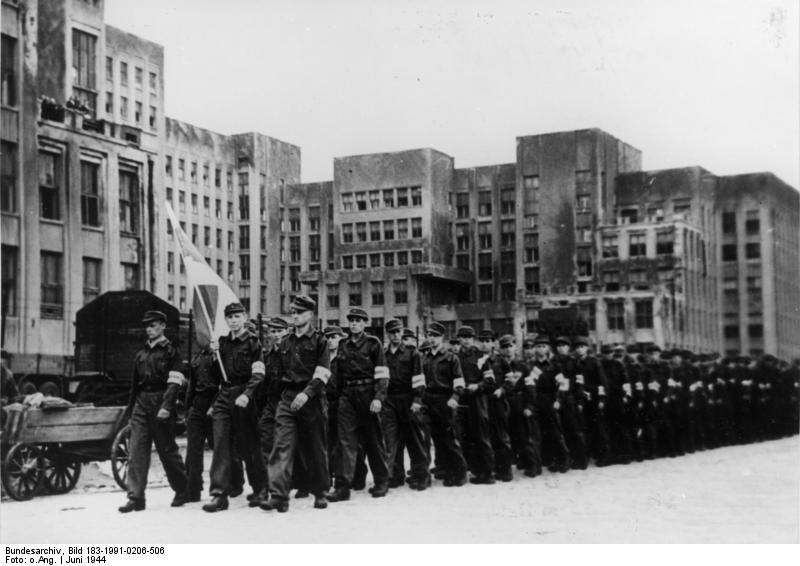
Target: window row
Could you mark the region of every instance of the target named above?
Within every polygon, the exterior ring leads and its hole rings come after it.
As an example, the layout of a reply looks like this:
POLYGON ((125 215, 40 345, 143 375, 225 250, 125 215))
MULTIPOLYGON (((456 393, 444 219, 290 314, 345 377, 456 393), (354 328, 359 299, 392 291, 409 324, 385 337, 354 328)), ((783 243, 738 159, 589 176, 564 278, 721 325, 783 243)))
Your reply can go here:
POLYGON ((342 212, 347 212, 373 210, 389 208, 398 208, 422 205, 422 189, 420 185, 410 187, 402 187, 365 191, 341 193, 342 212))
MULTIPOLYGON (((129 98, 125 96, 119 96, 119 111, 120 117, 123 121, 127 121, 131 119, 131 109, 133 123, 139 126, 143 126, 145 117, 144 113, 143 102, 135 100, 132 108, 130 104, 129 98)), ((108 116, 113 117, 115 110, 115 98, 113 92, 105 92, 105 112, 108 116)), ((147 116, 148 125, 151 130, 157 130, 158 111, 155 105, 149 105, 149 112, 147 116)))
POLYGON ((374 253, 367 254, 345 255, 342 256, 342 269, 348 270, 357 269, 403 266, 409 264, 409 257, 411 264, 421 264, 424 260, 424 255, 422 250, 412 250, 410 251, 405 251, 374 253))
MULTIPOLYGON (((369 283, 369 289, 367 293, 369 300, 369 304, 364 301, 366 286, 360 282, 352 282, 345 285, 346 293, 347 306, 379 306, 384 305, 386 294, 384 281, 373 281, 369 283)), ((392 282, 392 291, 394 300, 394 304, 406 304, 408 301, 408 284, 407 279, 394 279, 392 282)), ((326 287, 327 308, 338 308, 343 306, 340 301, 340 284, 328 284, 326 287)))
MULTIPOLYGON (((645 299, 633 301, 633 320, 627 321, 624 301, 618 300, 612 300, 606 301, 606 326, 608 330, 619 331, 624 331, 629 322, 633 323, 635 329, 650 329, 654 327, 653 303, 652 299, 645 299)), ((597 327, 596 303, 580 303, 579 308, 581 316, 586 322, 589 330, 596 331, 597 327)))
POLYGON ((422 218, 412 218, 404 219, 364 222, 342 224, 342 243, 346 243, 389 240, 404 240, 410 238, 422 238, 422 218))
MULTIPOLYGON (((471 218, 470 197, 470 193, 466 192, 451 193, 451 205, 455 207, 457 219, 464 219, 471 218), (456 202, 452 202, 453 198, 456 202)), ((516 188, 511 186, 501 188, 500 193, 499 211, 501 215, 511 215, 515 214, 516 206, 516 188)), ((481 187, 478 191, 477 196, 477 216, 491 216, 493 212, 493 194, 492 190, 481 187)))
MULTIPOLYGON (((628 257, 643 257, 647 256, 647 252, 646 233, 632 232, 628 234, 627 242, 628 248, 628 257)), ((675 235, 673 231, 656 232, 656 238, 655 255, 670 255, 674 254, 675 246, 675 235)), ((601 238, 601 252, 603 258, 618 258, 620 247, 620 234, 616 233, 610 234, 603 234, 601 238)), ((591 241, 591 236, 587 236, 587 240, 591 241)))
MULTIPOLYGON (((118 74, 121 86, 129 86, 129 66, 128 62, 120 60, 118 67, 113 57, 107 56, 105 62, 105 78, 108 83, 113 83, 116 75, 118 74)), ((134 66, 134 74, 133 72, 134 86, 137 88, 143 88, 145 71, 142 67, 134 66)), ((149 71, 148 82, 148 86, 151 93, 155 94, 157 90, 158 77, 157 73, 153 71, 149 71)), ((86 51, 79 49, 77 52, 82 55, 86 51)), ((81 35, 89 35, 82 32, 74 31, 81 35)), ((94 55, 92 52, 91 56, 93 61, 94 55)))

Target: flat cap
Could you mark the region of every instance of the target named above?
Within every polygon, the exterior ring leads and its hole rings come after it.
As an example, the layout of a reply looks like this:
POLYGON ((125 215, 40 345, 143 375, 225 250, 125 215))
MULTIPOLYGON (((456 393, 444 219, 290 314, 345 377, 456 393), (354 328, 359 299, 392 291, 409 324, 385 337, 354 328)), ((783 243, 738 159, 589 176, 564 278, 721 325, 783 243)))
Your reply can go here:
POLYGON ((577 336, 573 341, 573 346, 577 347, 581 345, 590 346, 591 344, 590 338, 587 336, 577 336))
POLYGON ((386 332, 390 333, 402 330, 402 324, 399 320, 395 319, 391 319, 384 324, 386 332))
POLYGON ((608 354, 612 353, 613 349, 611 345, 607 344, 603 345, 602 345, 600 350, 601 354, 608 354))
POLYGON ((431 350, 433 346, 433 342, 429 339, 425 339, 419 347, 419 350, 422 352, 426 351, 431 350))
POLYGON ((145 313, 141 323, 148 324, 151 322, 160 322, 167 323, 167 317, 163 312, 155 310, 150 310, 145 313))
POLYGON ((661 352, 661 348, 656 344, 650 344, 646 346, 646 352, 651 353, 657 352, 661 352))
POLYGON ((432 322, 428 325, 427 332, 428 335, 437 336, 444 336, 445 332, 445 327, 440 323, 436 322, 432 322))
POLYGON ((545 344, 550 345, 551 343, 549 336, 545 334, 538 334, 533 338, 534 345, 545 344))
POLYGON ((344 331, 339 326, 331 325, 324 328, 323 332, 326 337, 336 336, 337 335, 342 336, 346 335, 344 331))
POLYGON ((283 329, 287 329, 289 325, 287 321, 280 317, 271 317, 267 322, 267 326, 270 328, 283 329))
POLYGON ((642 352, 641 346, 638 344, 629 344, 626 349, 626 352, 630 354, 638 354, 642 352))
POLYGON ((499 340, 499 344, 500 348, 505 348, 513 346, 515 342, 515 340, 513 336, 509 334, 501 336, 499 340))
POLYGON ((295 296, 289 306, 289 308, 298 311, 315 311, 317 306, 315 301, 307 295, 300 294, 295 296))
POLYGON ((535 336, 531 335, 528 335, 523 339, 522 344, 523 348, 532 348, 535 344, 535 336))
POLYGON ((571 340, 568 338, 564 336, 560 336, 555 339, 554 344, 556 345, 560 345, 562 344, 567 345, 571 345, 571 340))
POLYGON ((368 322, 369 317, 365 310, 357 307, 354 307, 349 309, 346 317, 348 320, 352 318, 362 319, 368 322))
POLYGON ((476 336, 475 329, 470 326, 461 326, 457 332, 457 337, 462 338, 462 337, 467 338, 471 338, 476 336))
POLYGON ((417 336, 416 333, 409 328, 403 328, 402 334, 402 338, 415 338, 416 340, 417 336))
POLYGON ((626 347, 622 344, 618 343, 614 345, 613 344, 612 351, 617 352, 624 352, 626 351, 626 347))

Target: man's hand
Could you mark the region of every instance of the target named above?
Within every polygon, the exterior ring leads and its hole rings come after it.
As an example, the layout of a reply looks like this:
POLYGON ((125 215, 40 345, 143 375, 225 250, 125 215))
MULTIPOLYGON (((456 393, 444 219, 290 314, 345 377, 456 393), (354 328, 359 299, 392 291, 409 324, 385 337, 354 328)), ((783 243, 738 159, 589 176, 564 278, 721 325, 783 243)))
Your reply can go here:
POLYGON ((207 411, 206 414, 209 417, 211 417, 213 413, 213 404, 212 404, 207 411))
POLYGON ((600 400, 598 403, 598 409, 602 411, 603 410, 605 405, 604 401, 600 400))
POLYGON ((559 410, 560 408, 560 402, 558 401, 556 401, 553 403, 553 407, 555 410, 559 410))
POLYGON ((236 406, 242 408, 246 408, 249 403, 249 397, 245 394, 241 394, 236 398, 235 403, 236 406))
POLYGON ((380 400, 376 399, 375 399, 371 402, 370 407, 370 412, 374 414, 380 413, 381 412, 382 404, 380 400))
POLYGON ((210 345, 210 349, 211 347, 212 351, 217 352, 219 349, 219 344, 217 340, 211 340, 210 345))
POLYGON ((503 396, 504 392, 505 391, 501 388, 497 388, 493 393, 495 397, 499 399, 503 396))
POLYGON ((531 409, 527 408, 526 407, 523 411, 524 416, 529 418, 533 416, 533 412, 531 409))
POLYGON ((157 418, 160 420, 164 420, 167 419, 170 415, 170 411, 166 410, 168 409, 160 408, 157 414, 157 418))
POLYGON ((296 396, 292 402, 290 407, 293 411, 297 411, 303 407, 308 400, 308 394, 301 392, 296 396))
POLYGON ((415 402, 411 405, 410 409, 412 413, 416 414, 420 412, 423 406, 419 403, 415 402))
POLYGON ((458 406, 458 401, 454 398, 449 398, 447 402, 447 406, 454 410, 457 410, 458 406))
POLYGON ((479 384, 473 383, 474 384, 470 384, 467 386, 467 390, 470 392, 474 392, 478 390, 479 386, 479 384))

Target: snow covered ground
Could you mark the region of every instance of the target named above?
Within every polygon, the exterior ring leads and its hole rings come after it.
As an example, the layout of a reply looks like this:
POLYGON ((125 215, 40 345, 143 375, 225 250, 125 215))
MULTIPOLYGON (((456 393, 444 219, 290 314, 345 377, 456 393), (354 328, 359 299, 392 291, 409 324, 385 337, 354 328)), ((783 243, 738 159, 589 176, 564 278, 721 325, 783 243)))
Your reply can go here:
POLYGON ((40 496, 23 503, 4 498, 0 507, 0 543, 270 543, 274 542, 482 543, 800 543, 800 443, 796 437, 757 444, 724 448, 676 458, 558 474, 547 473, 532 480, 517 473, 513 482, 445 489, 438 480, 424 493, 398 488, 382 499, 372 499, 366 491, 356 492, 350 502, 331 504, 327 510, 312 509, 312 499, 292 500, 288 514, 249 509, 243 496, 231 500, 230 510, 215 514, 203 513, 198 502, 176 509, 168 507, 174 493, 166 487, 159 465, 154 464, 146 511, 122 515, 116 510, 126 499, 102 464, 88 465, 76 490, 66 495, 40 496))

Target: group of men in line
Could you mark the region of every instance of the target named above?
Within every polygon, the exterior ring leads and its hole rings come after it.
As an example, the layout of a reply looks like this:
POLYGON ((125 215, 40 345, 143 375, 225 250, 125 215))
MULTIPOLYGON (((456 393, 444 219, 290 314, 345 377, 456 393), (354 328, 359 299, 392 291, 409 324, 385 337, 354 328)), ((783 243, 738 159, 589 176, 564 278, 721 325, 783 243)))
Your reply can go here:
POLYGON ((800 362, 789 364, 768 355, 756 360, 693 354, 684 350, 663 351, 657 346, 604 346, 595 358, 588 337, 526 336, 518 350, 514 336, 461 326, 454 339, 446 342, 444 325, 434 321, 427 327, 425 340, 418 346, 416 335, 395 319, 385 322, 386 344, 364 331, 369 319, 364 309, 351 308, 347 314, 348 334, 336 325, 319 330, 311 323, 317 306, 312 298, 299 294, 290 304, 291 324, 281 317, 269 318, 264 347, 240 303, 224 308, 231 333, 193 356, 186 400, 187 444, 185 466, 174 440, 175 403, 182 380, 176 350, 162 334, 167 317, 151 311, 145 317, 149 342, 137 353, 131 399, 132 425, 128 501, 119 511, 142 510, 152 438, 175 494, 173 507, 200 500, 203 488, 203 453, 206 440, 213 446, 210 480, 211 501, 202 506, 207 513, 227 510, 230 498, 244 493, 245 475, 252 489, 249 506, 286 513, 293 488, 296 498, 313 495, 315 509, 350 499, 352 491, 364 489, 368 465, 375 483, 368 491, 376 499, 405 484, 420 492, 431 486, 432 476, 450 487, 512 481, 514 466, 528 476, 587 468, 591 459, 600 466, 682 455, 689 452, 798 434, 800 362))

